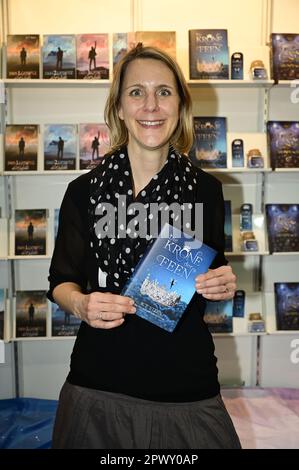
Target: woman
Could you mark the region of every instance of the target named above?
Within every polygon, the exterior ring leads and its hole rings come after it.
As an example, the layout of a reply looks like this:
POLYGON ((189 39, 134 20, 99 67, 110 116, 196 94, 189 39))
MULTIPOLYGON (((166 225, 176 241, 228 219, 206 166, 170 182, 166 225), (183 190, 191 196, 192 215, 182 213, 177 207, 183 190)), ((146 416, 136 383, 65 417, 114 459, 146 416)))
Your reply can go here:
MULTIPOLYGON (((53 438, 53 448, 240 448, 239 440, 219 394, 216 362, 212 338, 203 320, 205 298, 213 300, 231 299, 236 288, 235 277, 223 254, 224 241, 223 226, 224 216, 221 184, 215 178, 192 166, 185 154, 192 145, 192 120, 190 96, 183 76, 177 64, 162 51, 139 44, 122 59, 116 71, 104 113, 111 133, 111 151, 97 168, 70 183, 61 206, 59 229, 49 277, 50 283, 49 298, 82 319, 72 355, 70 372, 61 392, 53 438), (203 240, 218 252, 210 271, 194 280, 196 292, 174 333, 169 333, 135 315, 134 299, 120 295, 122 288, 150 242, 151 234, 141 237, 125 229, 126 237, 109 231, 115 222, 107 217, 99 234, 103 206, 113 204, 115 221, 119 222, 130 203, 139 201, 148 212, 152 202, 188 202, 193 208, 196 202, 203 202, 203 240)), ((143 222, 148 226, 148 218, 143 222)))

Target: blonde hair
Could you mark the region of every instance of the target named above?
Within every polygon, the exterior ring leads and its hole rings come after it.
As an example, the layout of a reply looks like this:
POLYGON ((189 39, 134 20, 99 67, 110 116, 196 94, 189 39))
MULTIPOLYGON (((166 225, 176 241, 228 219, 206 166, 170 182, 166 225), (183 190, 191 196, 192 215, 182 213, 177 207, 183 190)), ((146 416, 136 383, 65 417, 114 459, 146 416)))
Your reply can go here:
POLYGON ((187 154, 192 146, 193 136, 192 102, 187 84, 183 74, 179 66, 174 59, 163 51, 155 47, 144 47, 140 42, 138 45, 127 53, 116 66, 112 83, 106 104, 104 114, 106 123, 109 129, 111 153, 128 143, 128 132, 124 122, 119 116, 120 101, 124 77, 129 63, 137 59, 154 59, 162 62, 173 72, 177 87, 180 101, 179 106, 179 117, 178 124, 170 140, 170 144, 180 153, 187 154))

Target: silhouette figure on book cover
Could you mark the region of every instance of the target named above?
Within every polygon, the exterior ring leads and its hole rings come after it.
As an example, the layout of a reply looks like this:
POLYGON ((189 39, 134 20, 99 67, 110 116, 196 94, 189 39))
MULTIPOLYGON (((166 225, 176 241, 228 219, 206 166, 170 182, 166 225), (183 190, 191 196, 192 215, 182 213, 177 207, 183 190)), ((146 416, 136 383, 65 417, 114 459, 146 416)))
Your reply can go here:
POLYGON ((57 159, 63 159, 64 142, 64 141, 59 135, 59 138, 57 146, 57 159))
POLYGON ((32 302, 31 302, 30 306, 28 308, 28 312, 29 324, 33 324, 34 320, 35 308, 32 302))
POLYGON ((95 71, 96 67, 96 55, 97 57, 96 48, 96 44, 95 42, 95 46, 91 46, 91 50, 90 48, 88 55, 89 63, 89 71, 93 70, 92 69, 92 64, 95 71))
POLYGON ((22 67, 26 66, 27 51, 26 50, 23 46, 20 52, 20 63, 22 67))
POLYGON ((91 145, 92 151, 92 160, 94 160, 94 156, 96 153, 96 159, 99 159, 99 145, 100 145, 99 141, 99 137, 95 136, 93 140, 91 145))
POLYGON ((59 46, 56 54, 56 68, 57 70, 61 70, 62 69, 63 61, 63 53, 64 53, 62 49, 59 46))
POLYGON ((30 222, 27 228, 28 240, 30 243, 33 239, 34 227, 31 221, 30 222))
POLYGON ((21 137, 18 143, 19 151, 19 159, 23 159, 24 158, 25 146, 25 141, 23 137, 21 137))

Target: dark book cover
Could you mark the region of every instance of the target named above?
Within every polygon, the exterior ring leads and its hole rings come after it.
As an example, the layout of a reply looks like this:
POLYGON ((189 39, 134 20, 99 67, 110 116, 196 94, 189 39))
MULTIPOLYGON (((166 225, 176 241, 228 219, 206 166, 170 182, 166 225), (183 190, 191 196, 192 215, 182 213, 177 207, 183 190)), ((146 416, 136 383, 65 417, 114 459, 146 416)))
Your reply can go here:
POLYGON ((288 252, 299 251, 299 204, 266 204, 266 214, 268 237, 269 249, 270 253, 277 252, 288 252))
POLYGON ((107 33, 100 34, 80 34, 76 36, 76 46, 77 62, 76 66, 77 70, 77 79, 83 79, 87 80, 98 79, 109 79, 109 42, 107 33))
POLYGON ((200 241, 192 238, 180 230, 166 223, 160 233, 159 237, 155 239, 141 259, 131 277, 121 293, 134 299, 137 311, 137 315, 170 332, 174 330, 195 292, 195 277, 199 274, 207 272, 217 252, 200 241))
POLYGON ((59 221, 59 217, 60 209, 58 208, 56 209, 54 209, 54 243, 56 240, 58 231, 59 221))
POLYGON ((93 124, 90 123, 86 124, 79 124, 79 146, 80 162, 79 166, 80 170, 89 170, 95 167, 103 160, 104 156, 108 151, 110 147, 109 135, 108 128, 105 124, 93 124))
POLYGON ((267 133, 268 143, 271 165, 272 169, 279 168, 299 168, 299 121, 268 121, 267 126, 267 133))
POLYGON ((195 138, 194 143, 189 155, 190 159, 195 166, 203 168, 227 168, 227 149, 226 126, 226 117, 194 117, 194 126, 195 138))
POLYGON ((2 288, 0 288, 0 340, 3 340, 4 338, 4 319, 5 301, 5 290, 2 288))
POLYGON ((274 284, 275 300, 275 306, 276 320, 277 330, 299 330, 299 282, 287 282, 285 283, 279 282, 274 284))
POLYGON ((224 208, 225 220, 224 225, 225 245, 225 251, 227 252, 231 252, 233 251, 233 247, 232 226, 232 219, 231 202, 230 200, 226 200, 225 202, 224 200, 224 208))
POLYGON ((48 306, 46 294, 46 291, 42 290, 33 290, 29 291, 16 291, 16 337, 41 337, 46 336, 46 323, 48 306))
POLYGON ((35 34, 29 35, 7 35, 7 78, 12 79, 38 79, 40 76, 39 70, 40 66, 40 48, 39 35, 35 34))
POLYGON ((17 209, 15 212, 15 255, 24 256, 46 255, 47 224, 47 209, 17 209))
POLYGON ((235 317, 244 318, 245 310, 245 302, 246 294, 244 290, 236 290, 235 293, 233 301, 233 317, 235 317))
POLYGON ((62 310, 60 308, 57 304, 52 303, 52 308, 51 306, 52 314, 52 336, 76 336, 78 332, 81 322, 81 320, 70 313, 62 310))
POLYGON ((233 329, 232 317, 233 313, 233 304, 232 300, 226 300, 224 301, 207 301, 204 317, 204 320, 207 325, 210 332, 213 333, 232 333, 233 329))
POLYGON ((43 79, 76 79, 76 48, 75 35, 43 35, 43 79))
POLYGON ((195 30, 189 30, 189 63, 190 79, 229 79, 229 62, 228 41, 227 30, 221 29, 197 29, 195 30))
POLYGON ((44 125, 44 169, 53 171, 62 170, 72 170, 76 169, 77 139, 76 125, 58 124, 51 124, 47 125, 44 125))
POLYGON ((271 36, 271 57, 272 73, 271 78, 276 81, 283 80, 293 80, 299 78, 299 34, 281 33, 273 33, 271 36))
POLYGON ((5 138, 5 171, 37 171, 38 147, 38 125, 6 125, 5 138))

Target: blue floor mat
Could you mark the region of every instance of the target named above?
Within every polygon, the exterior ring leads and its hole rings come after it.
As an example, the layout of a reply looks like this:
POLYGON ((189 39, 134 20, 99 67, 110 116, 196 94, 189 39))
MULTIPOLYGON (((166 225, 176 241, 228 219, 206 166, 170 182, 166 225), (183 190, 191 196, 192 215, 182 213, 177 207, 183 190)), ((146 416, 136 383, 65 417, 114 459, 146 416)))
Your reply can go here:
POLYGON ((47 449, 51 447, 51 438, 55 415, 58 402, 54 400, 37 399, 29 398, 19 398, 15 399, 0 400, 0 449, 47 449))

